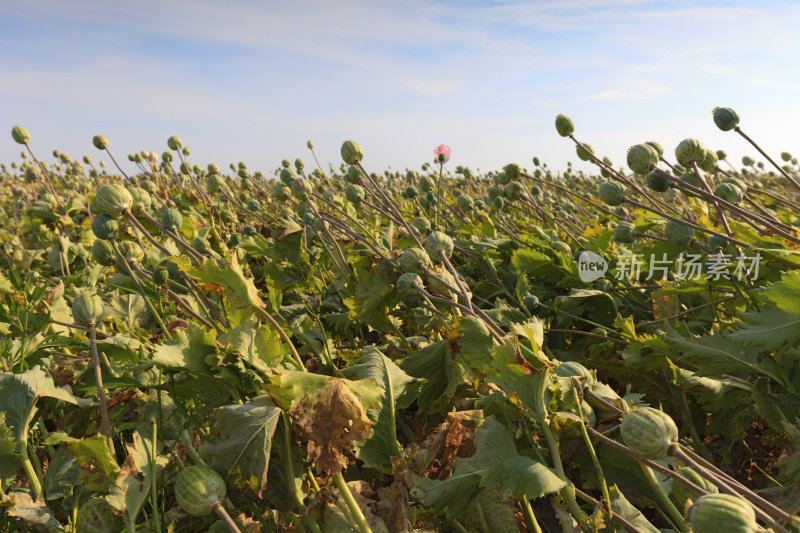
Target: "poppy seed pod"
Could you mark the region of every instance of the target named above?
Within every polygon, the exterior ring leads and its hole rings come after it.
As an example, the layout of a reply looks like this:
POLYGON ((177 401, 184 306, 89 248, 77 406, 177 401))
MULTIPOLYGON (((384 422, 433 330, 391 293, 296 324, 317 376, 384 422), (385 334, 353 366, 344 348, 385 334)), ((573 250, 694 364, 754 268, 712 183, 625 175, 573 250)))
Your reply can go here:
POLYGON ((167 144, 170 149, 175 151, 180 150, 182 146, 182 142, 180 138, 176 136, 172 136, 168 138, 167 144))
POLYGON ((314 147, 314 143, 310 140, 308 140, 307 143, 307 148, 309 149, 313 149, 314 147))
POLYGON ((24 128, 20 126, 14 126, 11 132, 13 140, 19 144, 24 145, 30 140, 30 135, 28 131, 24 128))
POLYGON ((715 172, 717 167, 717 158, 716 153, 710 150, 706 149, 705 156, 702 161, 698 161, 698 167, 707 172, 715 172))
POLYGON ((706 150, 703 144, 698 139, 688 138, 679 143, 675 150, 676 157, 679 163, 684 166, 690 168, 692 161, 703 162, 706 156, 706 150))
POLYGON ((739 121, 740 119, 738 115, 733 109, 725 107, 718 107, 713 110, 713 119, 718 128, 723 131, 728 131, 738 126, 739 121))
POLYGON ((629 148, 626 160, 629 167, 635 174, 647 174, 651 169, 659 160, 657 149, 648 144, 636 144, 629 148))
POLYGON ((660 143, 653 141, 646 141, 645 144, 655 149, 660 159, 663 155, 664 151, 663 147, 660 143))
POLYGON ((92 142, 95 148, 99 150, 105 150, 109 146, 109 142, 104 136, 100 135, 96 135, 92 138, 92 142))
POLYGON ((582 143, 576 146, 576 151, 578 158, 583 161, 587 161, 591 160, 594 153, 592 146, 587 143, 582 143))
POLYGON ((519 180, 522 172, 521 166, 515 163, 507 164, 503 169, 506 175, 511 181, 515 181, 519 180))
POLYGON ((556 117, 555 122, 556 129, 559 135, 563 137, 569 137, 574 131, 574 124, 570 118, 562 114, 558 114, 556 117))
POLYGON ((625 196, 625 188, 617 182, 609 181, 602 184, 599 189, 598 195, 603 202, 612 206, 618 206, 622 204, 625 196))
POLYGON ((364 153, 359 144, 354 141, 349 140, 343 142, 340 152, 344 162, 349 165, 354 165, 363 159, 364 153))

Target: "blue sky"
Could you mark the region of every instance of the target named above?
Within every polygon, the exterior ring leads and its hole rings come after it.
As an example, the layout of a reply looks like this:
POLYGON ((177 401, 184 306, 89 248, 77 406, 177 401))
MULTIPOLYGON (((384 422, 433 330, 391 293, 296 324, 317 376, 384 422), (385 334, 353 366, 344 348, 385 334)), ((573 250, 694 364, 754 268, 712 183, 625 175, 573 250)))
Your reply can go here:
MULTIPOLYGON (((712 149, 723 149, 738 161, 742 155, 758 155, 736 134, 715 129, 710 112, 717 105, 734 107, 742 117, 741 127, 773 154, 796 150, 800 120, 800 4, 789 2, 656 2, 632 0, 494 1, 307 1, 173 0, 126 2, 96 0, 0 2, 0 135, 18 123, 31 131, 34 150, 47 157, 54 148, 74 156, 102 157, 90 144, 93 134, 106 135, 119 161, 134 150, 164 151, 169 135, 179 135, 192 150, 193 163, 245 161, 251 170, 272 170, 285 158, 300 157, 312 164, 305 140, 314 140, 321 162, 339 164, 338 148, 344 139, 356 139, 365 150, 365 165, 372 170, 415 168, 433 158, 432 149, 443 142, 452 146, 451 164, 491 170, 513 161, 530 166, 533 155, 559 169, 569 161, 587 171, 591 166, 576 159, 573 144, 557 135, 552 122, 558 112, 574 119, 577 136, 621 165, 629 145, 648 140, 660 141, 670 155, 681 138, 697 137, 712 149)), ((19 160, 19 148, 7 133, 0 145, 0 161, 19 160)))

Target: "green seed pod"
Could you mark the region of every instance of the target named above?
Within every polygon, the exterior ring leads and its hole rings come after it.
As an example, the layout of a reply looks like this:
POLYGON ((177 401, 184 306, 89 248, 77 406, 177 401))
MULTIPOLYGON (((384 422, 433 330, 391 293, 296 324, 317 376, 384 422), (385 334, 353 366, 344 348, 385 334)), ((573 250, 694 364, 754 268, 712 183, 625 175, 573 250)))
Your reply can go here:
POLYGON ((671 417, 659 410, 649 407, 640 407, 632 410, 623 417, 620 429, 620 433, 624 444, 640 455, 648 459, 657 460, 667 457, 667 453, 670 446, 678 442, 678 432, 677 427, 671 417))
POLYGON ((619 243, 629 243, 634 242, 636 234, 636 229, 634 224, 624 221, 620 221, 614 229, 613 234, 613 239, 619 243))
POLYGON ((206 533, 229 533, 230 529, 226 523, 220 520, 217 520, 210 525, 206 533))
POLYGON ((612 288, 612 284, 610 280, 603 278, 601 278, 594 281, 593 285, 594 289, 606 292, 612 288))
POLYGON ((20 126, 14 126, 11 131, 12 137, 14 141, 21 145, 27 144, 30 140, 30 135, 28 131, 24 128, 20 126))
MULTIPOLYGON (((703 186, 698 176, 693 172, 688 172, 683 174, 680 178, 680 180, 693 186, 697 188, 703 189, 703 186)), ((687 190, 683 191, 689 196, 697 196, 697 195, 687 190)))
POLYGON ((509 177, 506 173, 501 171, 494 175, 493 179, 496 185, 501 186, 503 186, 509 183, 510 181, 509 177))
POLYGON ((418 196, 419 191, 418 191, 417 187, 411 185, 407 187, 406 188, 403 193, 403 197, 407 199, 413 199, 418 196))
POLYGON ((158 286, 163 286, 167 284, 169 277, 169 273, 165 266, 160 266, 153 270, 152 275, 152 279, 154 284, 158 286))
POLYGON ((430 176, 424 175, 419 178, 418 185, 419 190, 426 193, 432 191, 435 186, 434 180, 430 176))
POLYGON ((170 208, 165 210, 162 214, 161 221, 163 227, 171 231, 179 229, 182 225, 183 220, 182 215, 179 210, 174 208, 170 208))
POLYGON ((651 172, 647 175, 646 181, 648 188, 656 192, 666 192, 670 187, 670 180, 660 173, 655 171, 651 172))
POLYGON ((432 266, 430 258, 424 250, 417 248, 409 248, 404 250, 399 259, 399 264, 400 268, 404 273, 409 272, 421 272, 420 264, 428 268, 432 266))
POLYGON ((599 188, 598 193, 599 198, 607 205, 615 206, 619 206, 623 203, 625 194, 625 188, 620 183, 613 181, 604 182, 599 188))
POLYGON ((728 494, 708 494, 699 497, 689 509, 688 519, 694 533, 757 533, 763 531, 757 523, 754 509, 748 501, 742 498, 728 494))
POLYGON ((746 183, 742 180, 738 178, 727 178, 721 183, 729 183, 734 185, 741 190, 743 195, 747 194, 748 188, 746 183))
MULTIPOLYGON (((670 494, 676 503, 679 510, 685 509, 688 499, 696 500, 700 494, 678 482, 673 481, 671 487, 670 494)), ((712 483, 701 476, 693 469, 689 467, 683 467, 676 470, 677 474, 693 483, 702 489, 709 493, 717 494, 719 492, 717 487, 712 483)))
POLYGON ((705 156, 703 160, 698 162, 698 167, 707 172, 712 173, 716 171, 717 167, 717 158, 716 153, 710 150, 706 149, 705 152, 705 156))
POLYGON ((122 241, 119 245, 120 251, 127 262, 132 265, 140 263, 144 257, 144 252, 138 245, 130 241, 122 241))
POLYGON ((456 202, 457 208, 463 211, 470 211, 473 205, 473 201, 471 197, 464 194, 462 194, 457 197, 456 202))
POLYGON ((307 143, 307 148, 311 150, 313 150, 314 146, 314 143, 310 140, 308 140, 307 143))
POLYGON ((302 199, 306 196, 311 194, 313 190, 312 184, 306 179, 301 177, 295 179, 292 183, 291 188, 293 196, 298 199, 302 199))
POLYGON ((782 152, 781 154, 781 158, 784 162, 788 162, 791 161, 792 157, 792 155, 788 152, 782 152))
POLYGON ((657 149, 648 144, 636 144, 629 148, 626 159, 628 167, 636 174, 645 174, 649 173, 652 167, 659 162, 659 157, 657 149))
POLYGON ((101 214, 92 219, 91 228, 95 236, 99 239, 106 240, 112 239, 119 233, 119 225, 116 219, 105 214, 101 214))
POLYGON ((280 172, 279 176, 282 183, 289 186, 293 183, 297 176, 291 168, 283 168, 280 172))
POLYGON ((345 196, 347 200, 354 204, 359 204, 365 195, 365 191, 361 186, 353 184, 349 184, 345 190, 345 196))
POLYGON ((725 249, 729 246, 729 242, 725 239, 722 238, 715 235, 711 235, 706 239, 707 244, 710 248, 714 250, 725 249))
POLYGON ((745 166, 752 166, 755 164, 755 160, 748 156, 743 156, 742 160, 742 164, 745 166))
POLYGON ((115 514, 113 509, 106 499, 99 496, 95 496, 86 501, 78 510, 76 523, 77 531, 84 533, 118 533, 121 529, 121 519, 115 514))
POLYGON ((572 251, 570 245, 565 242, 560 240, 556 240, 551 245, 553 250, 557 252, 563 253, 571 256, 572 251))
POLYGON ((291 189, 285 185, 280 184, 275 187, 273 192, 278 200, 283 201, 287 200, 291 195, 291 189))
POLYGON ((449 258, 452 254, 454 248, 454 244, 452 238, 443 232, 437 231, 433 231, 426 237, 424 245, 426 251, 433 261, 437 261, 441 260, 439 253, 440 251, 444 251, 446 257, 449 258))
POLYGON ((100 135, 95 135, 92 140, 93 146, 99 150, 105 150, 109 146, 109 142, 104 136, 100 135))
POLYGON ((732 183, 727 183, 723 182, 715 188, 714 195, 730 203, 736 204, 740 203, 743 199, 742 191, 739 187, 732 183))
POLYGON ((738 126, 740 118, 736 112, 730 108, 724 107, 718 107, 713 110, 713 119, 718 128, 723 131, 728 131, 738 126))
POLYGON ((115 183, 101 187, 97 192, 95 199, 95 212, 102 214, 106 214, 115 218, 120 216, 124 211, 130 209, 133 199, 130 192, 123 186, 115 183))
POLYGON ((426 218, 422 217, 415 217, 412 221, 411 225, 422 235, 425 235, 429 233, 431 229, 431 225, 430 221, 426 218))
POLYGON ((149 193, 143 188, 139 187, 135 187, 130 191, 132 199, 131 211, 138 212, 146 210, 150 208, 152 201, 149 193))
POLYGON ((94 260, 99 264, 105 266, 112 266, 114 263, 114 252, 111 244, 104 240, 99 239, 94 241, 91 252, 94 260))
POLYGON ((354 165, 362 160, 364 156, 363 150, 357 142, 348 140, 343 143, 340 150, 341 156, 344 162, 349 165, 354 165))
POLYGON ((663 158, 664 151, 663 147, 660 143, 653 141, 646 141, 645 144, 655 149, 657 153, 659 160, 662 156, 663 158))
POLYGON ((670 219, 666 224, 664 229, 664 233, 667 239, 672 243, 678 246, 687 246, 695 236, 695 232, 694 228, 681 224, 670 219))
POLYGON ((175 484, 174 492, 177 502, 184 511, 193 516, 205 516, 211 513, 215 505, 223 501, 227 493, 224 479, 212 468, 202 465, 193 465, 182 469, 175 484))
POLYGON ((401 301, 406 305, 410 307, 414 307, 422 301, 422 294, 413 286, 416 285, 423 288, 423 280, 419 275, 413 272, 407 272, 399 276, 396 285, 401 301))
POLYGON ((576 146, 576 151, 578 158, 583 161, 587 161, 591 160, 594 153, 592 146, 587 143, 582 143, 576 146))
POLYGON ((306 214, 310 212, 310 206, 307 201, 303 200, 298 203, 295 209, 295 213, 298 217, 303 218, 306 214))
POLYGON ((82 292, 75 297, 72 306, 72 312, 75 323, 84 326, 100 323, 105 315, 104 305, 102 299, 95 294, 87 292, 82 292))
POLYGON ((219 175, 221 171, 219 166, 217 164, 213 163, 209 163, 207 166, 207 171, 209 175, 210 176, 214 176, 219 175))
POLYGON ((699 163, 704 161, 706 154, 706 150, 703 144, 698 139, 688 138, 679 143, 675 150, 676 158, 681 165, 691 168, 691 162, 695 161, 699 163))
POLYGON ((574 125, 571 119, 563 114, 556 115, 555 123, 556 129, 559 135, 563 137, 569 137, 574 131, 574 125))
POLYGON ((170 136, 167 142, 168 147, 172 150, 177 151, 181 149, 182 147, 182 141, 179 137, 175 136, 170 136))
POLYGON ((300 171, 301 173, 304 168, 304 163, 301 159, 297 158, 296 158, 294 162, 295 168, 299 174, 300 171))
POLYGON ((256 229, 253 225, 249 225, 244 226, 243 231, 244 234, 248 236, 254 236, 258 233, 256 229))
POLYGON ((362 178, 362 174, 360 169, 354 165, 349 166, 346 174, 345 175, 345 180, 350 183, 360 185, 362 178))
POLYGON ((528 294, 523 297, 523 304, 528 311, 533 312, 538 308, 540 303, 538 297, 532 294, 528 294))
POLYGON ((507 177, 512 181, 517 181, 521 178, 522 172, 520 165, 515 163, 511 163, 503 167, 503 170, 507 177))
POLYGON ((505 186, 503 195, 506 200, 511 201, 515 201, 520 199, 522 195, 523 190, 522 186, 519 182, 513 181, 505 186))
POLYGON ((315 219, 314 215, 310 212, 306 212, 303 216, 303 223, 307 225, 311 225, 314 223, 315 219))
POLYGON ((497 196, 492 202, 492 204, 493 208, 499 211, 502 210, 505 206, 505 199, 501 196, 497 196))
POLYGON ((195 250, 201 254, 207 254, 211 248, 211 245, 208 239, 201 237, 197 237, 192 241, 192 246, 195 250))
POLYGON ((716 153, 718 160, 725 160, 727 157, 727 153, 722 150, 717 150, 716 153))
POLYGON ((585 386, 594 383, 595 379, 590 370, 578 362, 574 361, 567 362, 561 362, 555 371, 556 375, 562 377, 574 377, 583 378, 581 381, 585 386))

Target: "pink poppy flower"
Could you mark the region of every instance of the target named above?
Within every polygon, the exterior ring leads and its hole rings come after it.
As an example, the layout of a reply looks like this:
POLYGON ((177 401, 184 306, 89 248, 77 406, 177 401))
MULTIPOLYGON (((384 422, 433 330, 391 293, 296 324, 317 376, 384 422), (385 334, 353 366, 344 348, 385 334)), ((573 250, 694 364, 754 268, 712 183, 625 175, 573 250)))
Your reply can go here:
POLYGON ((451 150, 449 146, 444 144, 441 144, 434 149, 435 161, 442 163, 446 163, 450 160, 451 150))

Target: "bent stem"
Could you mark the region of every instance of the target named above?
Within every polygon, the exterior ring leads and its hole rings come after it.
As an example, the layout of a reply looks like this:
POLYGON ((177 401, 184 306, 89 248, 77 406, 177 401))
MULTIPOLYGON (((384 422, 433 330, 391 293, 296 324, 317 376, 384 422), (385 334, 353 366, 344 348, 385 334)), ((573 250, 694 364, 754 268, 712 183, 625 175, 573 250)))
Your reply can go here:
POLYGON ((152 449, 151 466, 151 482, 150 486, 151 490, 151 503, 153 511, 153 521, 155 525, 156 533, 161 533, 161 521, 158 507, 157 488, 157 450, 157 422, 155 419, 150 421, 151 429, 151 445, 152 449))
POLYGON ((777 170, 799 190, 800 190, 800 184, 780 167, 769 155, 737 126, 733 129, 738 133, 763 155, 777 170))
POLYGON ((213 505, 212 510, 225 524, 228 528, 231 533, 241 533, 241 531, 225 509, 224 508, 221 502, 217 502, 213 505))
POLYGON ((352 515, 360 533, 373 533, 365 518, 361 510, 349 489, 341 473, 337 473, 333 478, 334 482, 342 496, 351 514, 352 515))
POLYGON ((110 429, 109 417, 106 393, 103 386, 102 369, 96 343, 96 324, 91 322, 88 329, 90 344, 90 350, 92 357, 94 367, 97 390, 101 411, 101 432, 106 438, 109 449, 113 457, 115 453, 113 440, 110 429))

